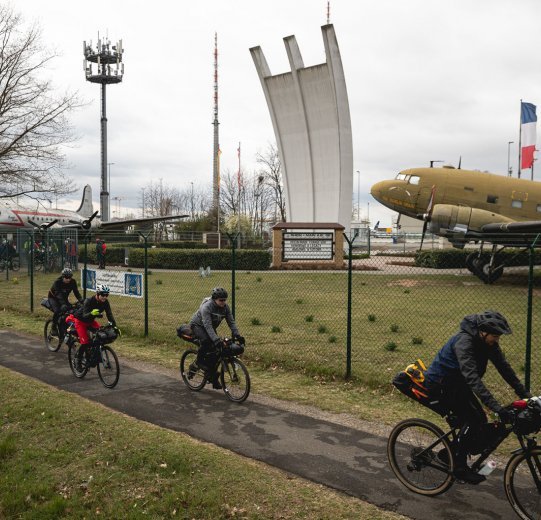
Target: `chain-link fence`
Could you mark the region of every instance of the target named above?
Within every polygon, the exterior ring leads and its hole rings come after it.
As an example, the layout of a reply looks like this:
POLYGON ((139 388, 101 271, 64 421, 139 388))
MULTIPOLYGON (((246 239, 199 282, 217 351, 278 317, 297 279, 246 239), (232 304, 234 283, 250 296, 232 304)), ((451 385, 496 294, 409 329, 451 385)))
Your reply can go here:
MULTIPOLYGON (((541 324, 538 319, 540 275, 533 266, 533 250, 526 250, 520 265, 505 269, 493 284, 484 283, 464 265, 442 268, 418 267, 412 252, 382 250, 372 241, 370 254, 353 255, 344 263, 352 268, 338 271, 283 271, 246 269, 239 260, 245 251, 226 248, 211 258, 200 242, 155 245, 142 234, 94 233, 51 234, 41 241, 56 244, 58 251, 46 251, 45 258, 59 258, 54 265, 45 263, 39 271, 23 232, 16 238, 21 266, 19 270, 0 273, 0 300, 3 307, 48 316, 39 304, 64 264, 79 269, 78 284, 85 267, 96 276, 112 273, 137 276, 142 282, 130 297, 113 295, 110 299, 115 317, 124 332, 159 341, 174 348, 179 346, 174 332, 178 324, 189 321, 193 313, 214 286, 222 286, 233 292, 230 299, 240 331, 248 340, 245 357, 251 362, 270 367, 277 366, 326 377, 350 375, 369 387, 387 385, 394 374, 419 357, 428 365, 436 352, 457 329, 464 315, 492 309, 502 312, 513 326, 514 334, 501 339, 504 352, 519 375, 529 381, 532 389, 541 389, 541 354, 537 347, 541 324), (99 240, 106 242, 105 269, 99 269, 99 240), (158 268, 172 256, 177 268, 158 268), (77 256, 68 254, 74 246, 77 256)), ((497 395, 508 397, 495 370, 490 367, 486 379, 497 395)), ((222 325, 222 334, 228 333, 226 325, 222 325)))

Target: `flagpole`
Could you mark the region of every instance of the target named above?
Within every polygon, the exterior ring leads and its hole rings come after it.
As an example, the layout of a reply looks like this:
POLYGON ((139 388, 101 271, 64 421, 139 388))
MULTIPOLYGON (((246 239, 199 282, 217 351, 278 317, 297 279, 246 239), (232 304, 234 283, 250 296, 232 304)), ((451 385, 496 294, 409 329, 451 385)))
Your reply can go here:
POLYGON ((238 153, 238 217, 237 222, 238 244, 239 249, 240 247, 240 235, 241 229, 240 225, 241 209, 241 142, 239 142, 238 153))
POLYGON ((518 168, 517 173, 519 179, 521 176, 521 141, 522 119, 522 98, 520 101, 519 126, 519 136, 518 157, 518 168))

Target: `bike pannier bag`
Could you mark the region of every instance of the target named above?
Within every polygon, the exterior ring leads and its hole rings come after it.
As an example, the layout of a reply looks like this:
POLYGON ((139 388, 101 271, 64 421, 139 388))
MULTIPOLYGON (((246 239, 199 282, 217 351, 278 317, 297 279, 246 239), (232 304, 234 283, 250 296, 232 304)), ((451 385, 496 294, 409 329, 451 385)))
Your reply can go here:
POLYGON ((418 359, 415 363, 408 365, 405 370, 398 373, 393 379, 392 384, 401 392, 410 398, 429 408, 443 417, 449 412, 437 399, 430 397, 428 392, 424 385, 424 374, 426 368, 422 360, 418 359))

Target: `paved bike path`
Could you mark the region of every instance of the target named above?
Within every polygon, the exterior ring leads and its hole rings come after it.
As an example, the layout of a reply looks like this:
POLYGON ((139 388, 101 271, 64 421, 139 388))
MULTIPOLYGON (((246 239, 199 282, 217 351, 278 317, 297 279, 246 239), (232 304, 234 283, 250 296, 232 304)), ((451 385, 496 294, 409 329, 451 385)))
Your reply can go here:
POLYGON ((57 354, 47 351, 40 340, 0 330, 0 365, 32 377, 66 391, 72 392, 134 417, 172 430, 184 432, 198 439, 218 445, 248 457, 259 460, 300 476, 341 491, 389 510, 395 511, 415 519, 454 519, 462 517, 469 520, 510 519, 514 514, 505 497, 502 480, 502 471, 496 470, 487 481, 478 486, 455 485, 446 493, 438 497, 428 498, 410 492, 399 483, 388 466, 386 455, 386 438, 337 424, 282 410, 248 400, 240 405, 228 401, 222 392, 205 389, 200 392, 190 392, 180 379, 134 369, 122 364, 119 384, 112 390, 104 389, 93 368, 82 381, 75 378, 69 369, 65 345, 57 354))

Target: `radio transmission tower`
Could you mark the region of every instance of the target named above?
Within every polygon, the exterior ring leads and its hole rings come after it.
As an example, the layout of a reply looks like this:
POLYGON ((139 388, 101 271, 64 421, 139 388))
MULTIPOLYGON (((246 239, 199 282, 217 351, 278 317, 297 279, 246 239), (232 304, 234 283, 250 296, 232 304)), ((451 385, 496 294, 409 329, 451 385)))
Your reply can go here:
POLYGON ((124 72, 124 65, 122 62, 123 49, 121 40, 112 46, 108 38, 100 39, 98 33, 98 41, 96 47, 92 49, 92 41, 89 45, 83 41, 84 57, 84 68, 87 81, 101 84, 101 177, 100 200, 100 218, 104 221, 110 221, 109 208, 109 191, 107 173, 107 128, 106 105, 106 85, 120 83, 122 80, 124 72), (93 70, 93 65, 98 66, 93 70))
POLYGON ((215 32, 214 64, 214 116, 213 120, 214 134, 213 161, 213 209, 216 216, 216 228, 219 233, 219 209, 220 187, 220 159, 219 136, 218 105, 218 57, 217 34, 215 32))

